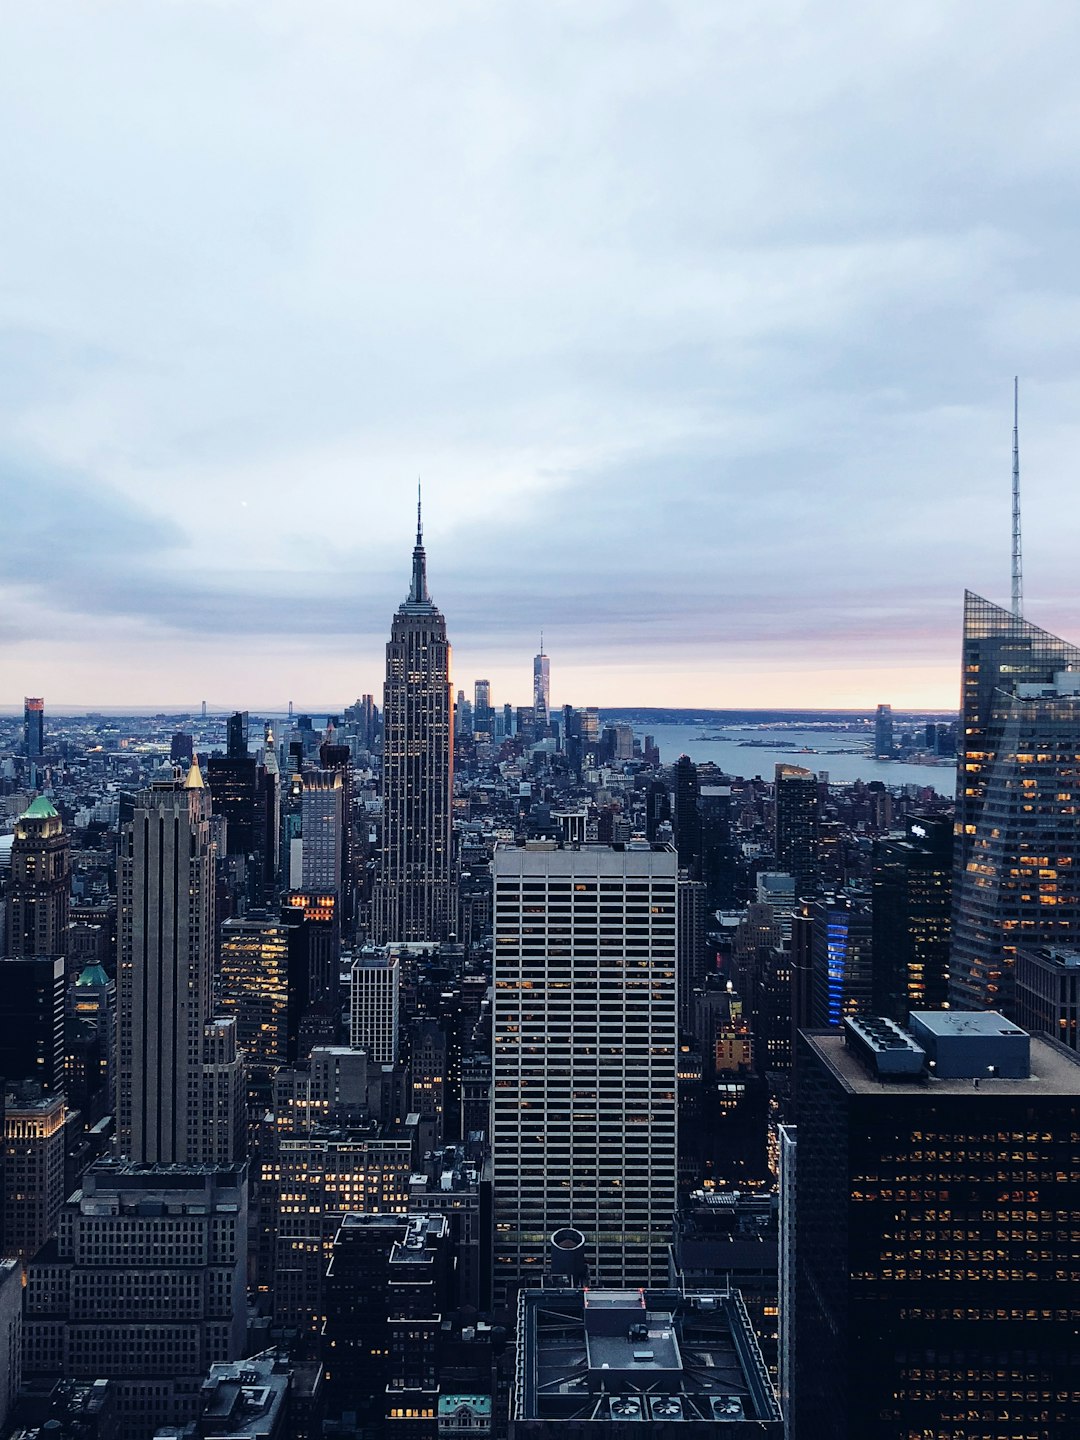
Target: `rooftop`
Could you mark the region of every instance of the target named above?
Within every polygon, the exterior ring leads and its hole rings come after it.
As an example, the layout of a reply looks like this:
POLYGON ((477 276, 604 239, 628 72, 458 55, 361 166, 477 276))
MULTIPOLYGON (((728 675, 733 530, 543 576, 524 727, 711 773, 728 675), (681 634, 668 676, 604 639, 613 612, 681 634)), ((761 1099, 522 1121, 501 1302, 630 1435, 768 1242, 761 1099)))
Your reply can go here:
POLYGON ((563 1289, 520 1292, 514 1412, 515 1421, 595 1421, 598 1433, 613 1421, 728 1422, 732 1438, 742 1433, 763 1437, 782 1435, 780 1412, 738 1291, 631 1290, 617 1291, 563 1289))
POLYGON ((1080 1059, 1067 1050, 1040 1036, 1032 1036, 1030 1042, 1030 1075, 1026 1078, 986 1077, 976 1089, 971 1078, 943 1078, 939 1075, 891 1077, 886 1088, 845 1042, 844 1035, 838 1031, 804 1031, 806 1041, 849 1093, 896 1096, 906 1094, 923 1096, 952 1094, 981 1097, 1012 1095, 1029 1098, 1044 1096, 1080 1096, 1080 1059))
POLYGON ((940 1010, 936 1011, 912 1011, 912 1015, 927 1030, 939 1037, 996 1037, 1002 1035, 1016 1036, 1026 1034, 1021 1028, 994 1011, 977 1011, 940 1010))

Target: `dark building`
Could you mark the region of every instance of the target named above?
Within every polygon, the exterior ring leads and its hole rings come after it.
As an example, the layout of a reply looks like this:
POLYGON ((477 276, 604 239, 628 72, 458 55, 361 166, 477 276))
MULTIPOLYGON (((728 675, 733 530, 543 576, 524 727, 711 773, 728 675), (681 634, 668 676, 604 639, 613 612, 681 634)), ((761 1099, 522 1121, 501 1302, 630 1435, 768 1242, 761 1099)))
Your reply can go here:
POLYGON ((1080 950, 1060 948, 1029 949, 1020 946, 1017 951, 1015 975, 1017 1023, 1030 1032, 1049 1035, 1073 1051, 1079 1049, 1078 1028, 1080 1024, 1080 950))
POLYGON ((645 797, 646 815, 646 839, 653 843, 658 839, 661 826, 672 823, 672 812, 668 787, 660 778, 650 781, 645 797))
POLYGON ((892 758, 894 751, 893 720, 891 704, 878 704, 875 720, 875 754, 877 758, 892 758))
POLYGON ((339 1000, 338 992, 341 943, 337 896, 333 893, 290 891, 282 898, 281 921, 288 938, 287 1056, 290 1064, 304 1058, 313 1044, 333 1042, 338 1022, 339 1000))
POLYGON ((680 869, 688 871, 693 879, 700 879, 701 843, 700 788, 697 768, 687 755, 681 755, 674 768, 674 834, 680 869))
POLYGON ((41 697, 26 697, 24 703, 24 753, 29 760, 40 760, 44 754, 44 703, 41 697))
POLYGON ((814 1028, 839 1027, 845 1017, 869 1012, 872 1008, 873 982, 872 915, 869 896, 854 890, 824 896, 809 906, 811 929, 811 1017, 814 1028))
POLYGON ((873 946, 873 1011, 903 1022, 910 1009, 939 1009, 947 1000, 951 926, 952 848, 952 820, 944 815, 912 816, 902 839, 880 839, 874 844, 872 875, 873 946))
POLYGON ((46 797, 38 796, 17 820, 11 850, 11 875, 5 945, 5 953, 14 956, 61 956, 66 952, 70 897, 70 842, 57 811, 46 797))
POLYGON ((170 751, 170 759, 172 763, 183 763, 189 765, 193 757, 193 736, 184 732, 174 732, 171 738, 170 751))
POLYGON ((1012 1003, 1012 973, 1018 936, 1029 946, 1075 944, 1080 936, 1080 848, 1074 797, 1080 778, 1080 698, 1077 689, 1080 649, 967 591, 964 606, 961 715, 958 732, 950 1001, 955 1007, 1008 1009, 1012 1003))
POLYGON ((249 719, 248 712, 236 712, 227 719, 227 757, 231 759, 247 758, 249 753, 249 719))
POLYGON ((778 869, 792 875, 795 881, 796 899, 814 893, 819 885, 819 804, 818 781, 813 772, 795 765, 778 764, 775 769, 775 852, 778 869))
POLYGON ((694 994, 703 988, 706 971, 706 897, 704 884, 690 878, 686 872, 680 871, 677 893, 678 922, 677 927, 677 973, 679 1004, 678 1012, 680 1029, 688 1032, 693 1025, 694 994))
POLYGON ((448 1222, 444 1215, 347 1214, 340 1224, 326 1276, 324 1352, 329 1413, 336 1416, 351 1411, 376 1430, 426 1440, 438 1436, 438 1343, 443 1312, 449 1307, 451 1263, 448 1222))
POLYGON ((726 785, 701 785, 699 803, 701 846, 700 877, 705 885, 707 905, 710 910, 732 908, 735 902, 735 889, 737 850, 733 836, 731 814, 731 787, 726 785))
POLYGON ((47 1094, 63 1089, 65 1048, 64 1043, 65 983, 63 957, 0 958, 0 1079, 14 1085, 28 1081, 37 1082, 47 1094))
POLYGON ((510 1440, 541 1439, 580 1440, 609 1433, 612 1423, 636 1420, 656 1440, 696 1433, 778 1440, 784 1434, 781 1414, 744 1305, 738 1290, 617 1290, 555 1288, 523 1291, 518 1313, 517 1360, 509 1430, 510 1440))
POLYGON ((1020 1030, 994 1013, 915 1012, 908 1033, 883 1018, 847 1021, 843 1033, 802 1032, 797 1063, 794 1186, 783 1179, 782 1243, 793 1271, 790 1290, 782 1278, 782 1388, 790 1391, 794 1440, 902 1440, 930 1435, 959 1440, 1061 1440, 1080 1432, 1080 1313, 1075 1278, 1080 1271, 1080 1228, 1067 1217, 1080 1214, 1080 1064, 1071 1052, 1020 1030))

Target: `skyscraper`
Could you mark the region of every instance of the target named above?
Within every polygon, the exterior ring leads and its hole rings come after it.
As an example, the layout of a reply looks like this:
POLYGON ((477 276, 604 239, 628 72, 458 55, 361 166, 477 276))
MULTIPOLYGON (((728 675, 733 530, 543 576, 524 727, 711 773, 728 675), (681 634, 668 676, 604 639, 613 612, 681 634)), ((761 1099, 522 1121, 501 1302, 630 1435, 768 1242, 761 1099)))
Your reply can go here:
POLYGON ((817 889, 819 881, 819 819, 818 782, 813 772, 802 767, 778 763, 775 768, 775 850, 778 868, 794 876, 797 898, 812 893, 817 889))
POLYGON ((308 770, 303 773, 302 808, 302 889, 340 892, 342 883, 344 814, 342 774, 336 770, 308 770))
POLYGON ((583 1233, 591 1278, 596 1285, 645 1285, 664 1280, 676 1194, 676 948, 677 858, 671 847, 633 845, 556 848, 553 842, 536 841, 521 847, 497 846, 493 864, 496 916, 492 1135, 496 1234, 494 1276, 500 1299, 541 1272, 550 1235, 570 1224, 583 1233))
POLYGON ((540 651, 534 658, 533 667, 533 700, 534 722, 538 732, 547 727, 550 720, 550 664, 548 656, 544 653, 542 633, 540 651))
POLYGON ((965 594, 961 723, 959 727, 953 887, 953 934, 950 979, 950 1002, 970 1008, 1012 1007, 1012 970, 1018 941, 1028 946, 1076 944, 1080 937, 1080 829, 1076 822, 1080 779, 1080 649, 1045 632, 1024 619, 970 593, 965 594))
POLYGON ((445 619, 429 597, 419 507, 410 592, 394 617, 385 659, 382 846, 374 899, 374 930, 377 943, 446 939, 454 914, 452 883, 453 716, 450 677, 451 648, 447 639, 445 619))
POLYGON ((1080 1229, 1061 1218, 1079 1209, 1080 1064, 1074 1054, 1043 1039, 1031 1039, 998 1014, 914 1012, 909 1031, 873 1017, 847 1021, 843 1033, 802 1033, 796 1070, 797 1166, 784 1185, 782 1227, 795 1275, 785 1278, 781 1325, 786 1337, 784 1375, 796 1440, 901 1440, 930 1435, 982 1440, 1065 1437, 1080 1433, 1080 1369, 1075 1276, 1080 1265, 1080 1229))
POLYGON ((893 754, 893 721, 891 705, 887 704, 878 704, 875 720, 875 755, 879 758, 891 758, 893 754))
POLYGON ((373 1063, 380 1065, 397 1063, 398 1054, 399 993, 400 989, 400 961, 397 953, 363 953, 354 961, 350 978, 350 1040, 353 1047, 366 1049, 373 1063))
POLYGON ((940 1008, 947 1000, 951 921, 952 823, 947 816, 927 815, 910 818, 904 838, 883 838, 874 842, 872 875, 873 951, 873 1012, 902 1022, 911 1009, 940 1008))
POLYGON ((17 820, 11 850, 11 876, 5 954, 12 956, 57 956, 66 953, 70 889, 70 842, 57 811, 46 797, 38 796, 17 820))
POLYGON ((24 703, 24 749, 26 757, 31 760, 41 759, 44 753, 44 700, 40 697, 26 697, 24 703))
POLYGON ((63 1089, 64 1063, 65 968, 62 955, 0 958, 0 1080, 13 1084, 32 1081, 48 1093, 63 1089))
POLYGON ((131 1161, 203 1165, 236 1158, 240 1147, 242 1091, 240 1062, 235 1046, 235 1021, 212 1021, 211 982, 214 928, 214 879, 209 796, 196 759, 182 784, 171 766, 136 798, 133 817, 121 832, 118 862, 119 934, 119 1148, 131 1161), (228 1092, 225 1106, 219 1104, 223 1086, 228 1092))

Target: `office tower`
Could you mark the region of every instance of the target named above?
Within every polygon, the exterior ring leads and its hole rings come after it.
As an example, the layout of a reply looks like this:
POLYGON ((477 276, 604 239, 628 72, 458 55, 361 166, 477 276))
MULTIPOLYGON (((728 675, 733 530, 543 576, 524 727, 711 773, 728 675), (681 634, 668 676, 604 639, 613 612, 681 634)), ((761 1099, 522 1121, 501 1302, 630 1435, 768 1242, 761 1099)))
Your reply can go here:
POLYGON ((494 1037, 492 1134, 496 1233, 495 1286, 500 1301, 542 1267, 549 1235, 565 1224, 584 1232, 590 1274, 598 1285, 641 1285, 664 1277, 676 1194, 677 908, 677 856, 670 847, 591 845, 569 851, 540 840, 521 847, 497 846, 493 863, 495 904, 494 1037))
POLYGON ((248 712, 236 712, 227 719, 227 757, 231 759, 247 758, 249 754, 249 717, 248 712))
POLYGON ((1071 691, 1067 672, 1080 668, 1080 649, 967 591, 964 606, 961 713, 958 733, 950 1000, 955 1007, 984 1008, 1011 1005, 1011 973, 1018 936, 1028 946, 1074 943, 1078 923, 1074 871, 1080 871, 1073 798, 1080 745, 1080 701, 1071 691))
POLYGON ((700 879, 701 844, 700 788, 697 768, 687 755, 681 755, 674 768, 675 797, 673 814, 675 841, 680 867, 688 872, 693 879, 700 879))
POLYGON ((347 744, 325 742, 320 746, 319 757, 323 770, 328 774, 339 776, 341 789, 340 866, 338 885, 342 926, 350 933, 355 911, 355 864, 353 782, 353 772, 351 752, 347 744))
POLYGON ((448 1221, 444 1215, 379 1215, 345 1214, 335 1238, 326 1280, 326 1379, 330 1414, 352 1413, 372 1432, 422 1437, 444 1435, 446 1427, 439 1423, 438 1348, 443 1315, 450 1307, 451 1252, 448 1221))
POLYGON ((877 758, 891 758, 894 750, 892 706, 888 704, 878 704, 875 719, 875 754, 877 758))
POLYGON ((379 953, 361 952, 352 966, 350 981, 350 1042, 353 1047, 365 1049, 374 1064, 396 1064, 398 1055, 399 998, 401 969, 399 955, 393 951, 379 953))
POLYGON ((777 868, 791 874, 794 878, 798 897, 813 893, 819 886, 819 815, 818 782, 813 772, 795 765, 779 764, 775 767, 775 849, 777 868))
POLYGON ((219 974, 219 1007, 223 1016, 235 1018, 237 1042, 247 1066, 275 1067, 288 1062, 289 1008, 289 931, 284 924, 264 914, 250 914, 246 917, 226 920, 221 927, 219 974))
POLYGON ((185 1425, 197 1415, 199 1390, 209 1366, 245 1354, 247 1226, 246 1167, 141 1166, 103 1159, 90 1168, 62 1210, 58 1239, 29 1266, 26 1290, 24 1368, 28 1377, 60 1374, 76 1378, 107 1378, 118 1391, 123 1440, 144 1440, 158 1425, 185 1425))
POLYGON ((545 730, 550 720, 550 664, 548 656, 544 652, 542 634, 540 650, 533 660, 533 700, 534 722, 539 732, 545 730))
POLYGON ((514 733, 514 711, 512 705, 507 703, 502 706, 503 726, 503 732, 506 738, 510 738, 514 733))
POLYGON ((672 820, 670 793, 664 780, 657 779, 650 782, 645 796, 646 824, 646 839, 652 843, 659 838, 661 827, 671 824, 672 820))
POLYGON ((797 1153, 794 1218, 795 1267, 792 1402, 793 1435, 821 1440, 898 1440, 927 1435, 993 1440, 1071 1436, 1080 1430, 1080 1395, 1075 1276, 1080 1268, 1080 1229, 1063 1218, 1080 1210, 1080 1177, 1076 1138, 1080 1131, 1080 1064, 1073 1054, 1041 1038, 1031 1038, 996 1013, 913 1012, 908 1032, 875 1016, 846 1021, 843 1033, 802 1033, 796 1072, 797 1153))
POLYGON ((248 903, 263 903, 272 894, 276 876, 278 781, 275 758, 270 774, 248 750, 248 712, 236 712, 227 721, 227 752, 225 756, 213 755, 208 759, 206 780, 212 797, 214 813, 226 821, 226 853, 242 862, 246 895, 248 903))
POLYGON ((0 1083, 18 1084, 27 1081, 37 1083, 45 1094, 63 1090, 64 1056, 65 970, 62 956, 0 959, 0 1083))
POLYGON ((71 880, 70 839, 56 810, 47 798, 39 795, 17 820, 11 847, 11 876, 7 912, 6 954, 13 956, 63 956, 66 952, 71 880))
POLYGON ((382 848, 374 898, 374 937, 378 943, 445 939, 451 927, 453 912, 451 809, 453 796, 453 740, 450 677, 450 652, 444 617, 431 601, 427 588, 426 562, 419 517, 410 593, 394 618, 387 648, 384 711, 382 848))
POLYGON ((66 1114, 63 1095, 41 1096, 33 1086, 6 1093, 3 1108, 3 1152, 1 1168, 3 1191, 3 1219, 0 1228, 4 1254, 27 1260, 34 1256, 56 1231, 59 1212, 64 1199, 64 1129, 66 1114))
POLYGON ((341 942, 337 895, 334 891, 321 892, 291 891, 283 897, 280 915, 288 936, 288 1063, 305 1058, 312 1044, 332 1041, 336 1032, 339 1004, 338 994, 341 942))
POLYGON ((872 909, 869 896, 854 890, 823 895, 809 906, 811 922, 811 1022, 816 1027, 839 1027, 846 1016, 868 1013, 872 1008, 873 982, 872 909))
MULTIPOLYGON (((510 1416, 510 1435, 538 1440, 601 1435, 613 1424, 621 1434, 623 1422, 640 1422, 643 1433, 661 1440, 695 1434, 780 1440, 784 1433, 781 1414, 740 1292, 729 1288, 598 1289, 594 1285, 560 1288, 554 1272, 547 1288, 531 1288, 523 1294, 517 1317, 517 1360, 510 1416)), ((574 1244, 574 1231, 563 1231, 558 1238, 566 1245, 574 1244)), ((552 1258, 553 1273, 562 1258, 552 1258)))
POLYGON ((420 1146, 426 1151, 442 1145, 444 1119, 446 1107, 450 1058, 447 1036, 438 1019, 431 1016, 422 1016, 415 1020, 411 1028, 409 1052, 409 1112, 418 1115, 420 1123, 420 1146))
POLYGON ((301 887, 306 890, 327 890, 340 891, 342 879, 343 830, 344 825, 342 776, 337 770, 307 770, 303 774, 302 815, 303 860, 301 887))
POLYGON ((700 877, 706 886, 707 904, 710 909, 732 908, 735 902, 735 885, 737 850, 733 835, 731 812, 731 787, 727 785, 702 785, 699 790, 698 806, 700 818, 700 877))
POLYGON ((1080 950, 1061 948, 1028 949, 1021 944, 1016 953, 1015 978, 1017 1023, 1029 1032, 1048 1035, 1075 1052, 1080 1048, 1077 1029, 1080 1024, 1080 950))
POLYGON ((175 764, 179 763, 190 764, 194 753, 192 735, 184 732, 174 732, 171 738, 170 751, 170 761, 175 764))
POLYGON ((884 838, 874 841, 872 868, 873 954, 873 985, 872 1010, 902 1022, 910 1009, 940 1008, 947 1001, 951 924, 952 855, 952 821, 944 815, 911 816, 902 839, 884 838))
POLYGON ((7 1427, 21 1380, 22 1319, 22 1300, 21 1267, 13 1260, 0 1259, 0 1433, 7 1433, 7 1427))
POLYGON ((79 1058, 69 1041, 65 1063, 65 1087, 69 1105, 89 1115, 99 1110, 102 1114, 115 1115, 117 991, 115 982, 100 965, 86 965, 68 991, 67 1012, 69 1021, 79 1027, 87 1042, 79 1058))
POLYGON ((475 682, 474 689, 473 732, 476 738, 491 740, 494 736, 494 711, 491 705, 490 682, 484 678, 475 682))
POLYGON ((44 703, 41 697, 27 697, 24 701, 24 753, 29 760, 40 760, 44 754, 44 703))
POLYGON ((680 869, 678 884, 678 955, 677 972, 679 1025, 685 1031, 691 1030, 693 1022, 694 996, 703 987, 706 973, 706 892, 703 882, 691 879, 687 873, 680 869))
POLYGON ((223 1142, 232 1160, 241 1152, 242 1064, 235 1050, 235 1024, 212 1021, 211 978, 214 944, 214 878, 209 797, 196 760, 181 783, 170 766, 135 798, 133 818, 121 830, 118 858, 119 933, 118 1136, 120 1152, 136 1162, 172 1164, 210 1164, 220 1156, 223 1142), (234 1087, 223 1110, 218 1104, 222 1084, 234 1087))

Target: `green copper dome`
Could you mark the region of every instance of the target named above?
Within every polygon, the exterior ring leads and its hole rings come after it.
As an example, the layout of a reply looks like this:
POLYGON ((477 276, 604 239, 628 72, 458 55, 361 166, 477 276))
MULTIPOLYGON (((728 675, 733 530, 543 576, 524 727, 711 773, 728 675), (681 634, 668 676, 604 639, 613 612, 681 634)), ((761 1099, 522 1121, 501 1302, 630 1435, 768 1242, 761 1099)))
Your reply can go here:
POLYGON ((43 795, 39 795, 32 802, 20 818, 45 819, 59 818, 58 813, 48 798, 43 795))
POLYGON ((93 964, 87 966, 76 979, 76 986, 106 986, 109 982, 109 978, 106 972, 100 964, 93 964))

